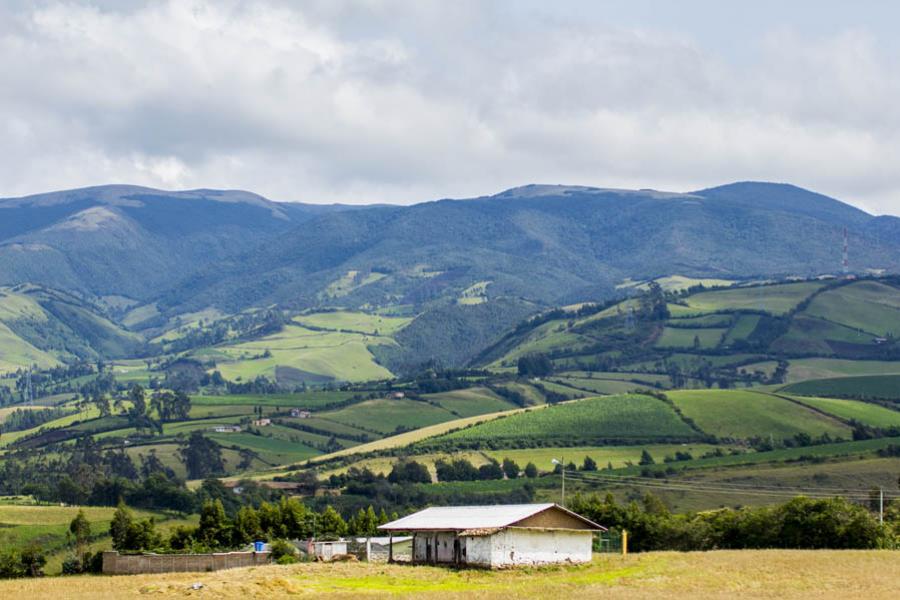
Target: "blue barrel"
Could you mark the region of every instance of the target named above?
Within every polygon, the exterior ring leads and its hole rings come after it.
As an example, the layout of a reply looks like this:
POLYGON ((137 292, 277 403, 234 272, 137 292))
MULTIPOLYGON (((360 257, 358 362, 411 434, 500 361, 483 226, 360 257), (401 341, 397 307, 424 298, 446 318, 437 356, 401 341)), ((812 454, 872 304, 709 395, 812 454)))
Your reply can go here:
POLYGON ((254 551, 257 552, 263 552, 265 548, 265 543, 261 541, 258 541, 254 542, 254 551))

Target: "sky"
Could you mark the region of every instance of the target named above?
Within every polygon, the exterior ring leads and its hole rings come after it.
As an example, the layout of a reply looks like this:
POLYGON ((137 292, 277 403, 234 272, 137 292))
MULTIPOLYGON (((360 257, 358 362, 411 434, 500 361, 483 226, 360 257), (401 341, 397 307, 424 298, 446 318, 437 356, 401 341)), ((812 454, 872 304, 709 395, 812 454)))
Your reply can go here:
POLYGON ((47 1, 5 0, 0 9, 0 197, 110 183, 131 183, 167 189, 210 188, 246 189, 280 201, 406 204, 438 198, 480 196, 532 182, 688 191, 740 180, 784 181, 833 196, 876 214, 900 214, 900 43, 893 29, 900 20, 900 5, 887 1, 719 1, 357 0, 265 0, 47 1))

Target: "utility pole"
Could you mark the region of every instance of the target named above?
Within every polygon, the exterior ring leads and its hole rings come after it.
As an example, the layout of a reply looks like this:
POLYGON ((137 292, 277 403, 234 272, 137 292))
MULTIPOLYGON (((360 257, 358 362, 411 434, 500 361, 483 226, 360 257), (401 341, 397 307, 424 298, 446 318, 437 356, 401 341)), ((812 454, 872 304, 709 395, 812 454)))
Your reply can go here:
POLYGON ((879 524, 883 526, 883 518, 884 500, 884 496, 883 489, 881 486, 879 489, 879 524))
POLYGON ((561 506, 565 507, 565 466, 564 457, 562 457, 562 460, 552 459, 551 463, 555 465, 559 465, 561 469, 561 506))

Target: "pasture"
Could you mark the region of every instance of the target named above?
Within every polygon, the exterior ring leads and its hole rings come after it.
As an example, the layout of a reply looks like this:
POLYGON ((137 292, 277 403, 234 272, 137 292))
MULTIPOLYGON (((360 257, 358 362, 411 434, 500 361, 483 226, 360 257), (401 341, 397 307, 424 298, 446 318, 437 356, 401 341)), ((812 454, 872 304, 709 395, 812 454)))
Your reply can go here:
POLYGON ((723 310, 753 310, 765 312, 775 315, 787 313, 824 285, 819 282, 798 282, 774 285, 732 288, 698 293, 690 296, 686 299, 688 307, 698 313, 716 312, 723 310))
POLYGON ((894 598, 900 593, 900 583, 895 576, 900 564, 897 553, 878 551, 761 551, 661 552, 621 555, 596 555, 590 564, 495 571, 479 570, 455 570, 438 567, 360 563, 306 563, 205 573, 150 574, 132 576, 51 578, 0 582, 0 593, 43 600, 64 597, 74 600, 100 600, 147 596, 169 598, 191 596, 230 599, 290 597, 361 598, 411 598, 508 600, 517 597, 541 599, 577 598, 669 598, 675 600, 701 598, 833 598, 842 600, 894 598), (199 581, 203 589, 191 589, 199 581))
POLYGON ((592 440, 617 439, 625 440, 631 439, 678 438, 686 441, 699 437, 666 403, 650 396, 632 394, 589 398, 551 406, 539 412, 528 411, 456 431, 435 439, 435 442, 449 441, 470 443, 493 442, 519 442, 527 440, 535 442, 576 445, 592 440))
POLYGON ((802 432, 816 437, 826 433, 833 437, 850 438, 850 428, 842 423, 785 399, 762 392, 730 390, 693 390, 667 392, 668 397, 676 404, 685 416, 691 419, 705 432, 720 438, 737 439, 772 436, 779 440, 802 432))
POLYGON ((868 375, 870 376, 849 377, 814 380, 796 383, 783 388, 785 393, 800 395, 855 398, 865 398, 889 400, 900 400, 900 375, 868 375))
POLYGON ((823 292, 814 298, 805 312, 810 315, 820 317, 831 322, 840 323, 852 329, 857 329, 867 333, 871 336, 881 336, 900 333, 900 290, 884 283, 875 281, 861 281, 823 292))
POLYGON ((694 347, 704 349, 709 349, 717 347, 728 330, 724 328, 698 328, 666 327, 660 337, 656 342, 656 346, 662 348, 690 348, 694 347))
POLYGON ((848 399, 827 398, 800 396, 791 396, 794 400, 845 420, 854 420, 864 424, 876 427, 900 427, 900 411, 890 409, 879 405, 848 399))

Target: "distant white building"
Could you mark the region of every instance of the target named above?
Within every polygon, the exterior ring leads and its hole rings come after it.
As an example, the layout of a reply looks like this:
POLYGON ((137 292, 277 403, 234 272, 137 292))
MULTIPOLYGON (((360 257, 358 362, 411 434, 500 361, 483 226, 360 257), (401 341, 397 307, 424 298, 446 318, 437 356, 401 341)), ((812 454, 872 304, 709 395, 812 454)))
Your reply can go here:
POLYGON ((606 528, 555 504, 443 507, 432 507, 378 527, 389 534, 404 532, 412 534, 412 563, 467 565, 496 568, 509 566, 563 563, 582 563, 591 561, 594 532, 606 532, 606 528))
POLYGON ((257 427, 261 427, 270 426, 272 422, 270 418, 261 418, 252 421, 252 424, 257 427))
POLYGON ((292 408, 290 412, 291 417, 305 419, 311 417, 311 412, 307 410, 303 410, 298 408, 292 408))
POLYGON ((238 433, 243 429, 238 425, 221 425, 213 428, 213 431, 217 433, 238 433))

